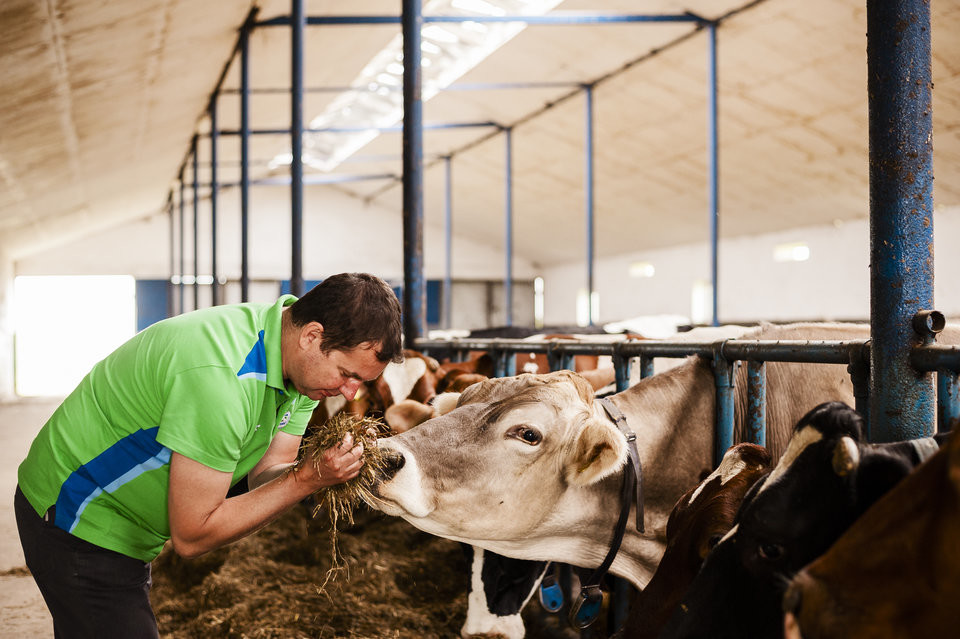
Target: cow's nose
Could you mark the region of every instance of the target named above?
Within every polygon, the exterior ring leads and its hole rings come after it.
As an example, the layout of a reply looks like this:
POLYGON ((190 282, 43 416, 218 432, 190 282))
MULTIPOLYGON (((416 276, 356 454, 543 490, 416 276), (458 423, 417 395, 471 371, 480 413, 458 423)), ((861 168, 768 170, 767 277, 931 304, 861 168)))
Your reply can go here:
POLYGON ((404 466, 405 462, 403 454, 398 451, 388 449, 383 451, 383 463, 381 467, 380 476, 381 481, 388 481, 393 478, 400 469, 404 466))

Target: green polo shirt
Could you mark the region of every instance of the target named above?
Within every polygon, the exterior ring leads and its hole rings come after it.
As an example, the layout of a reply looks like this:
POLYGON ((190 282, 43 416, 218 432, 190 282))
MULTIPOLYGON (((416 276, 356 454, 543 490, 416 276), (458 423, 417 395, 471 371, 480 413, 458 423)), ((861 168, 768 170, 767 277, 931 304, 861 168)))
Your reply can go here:
POLYGON ((55 525, 92 543, 145 561, 153 560, 169 537, 168 490, 171 452, 176 452, 214 469, 232 473, 234 483, 248 473, 261 458, 277 431, 302 436, 316 402, 284 386, 280 352, 281 310, 297 299, 286 295, 274 304, 243 304, 212 307, 167 319, 144 329, 95 366, 44 425, 19 468, 18 479, 22 491, 40 516, 56 505, 55 525))

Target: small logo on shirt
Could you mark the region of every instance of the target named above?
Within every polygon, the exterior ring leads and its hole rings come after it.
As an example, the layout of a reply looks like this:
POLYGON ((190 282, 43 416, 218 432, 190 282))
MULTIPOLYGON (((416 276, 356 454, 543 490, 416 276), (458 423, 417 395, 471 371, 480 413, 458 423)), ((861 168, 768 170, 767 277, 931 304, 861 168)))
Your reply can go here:
POLYGON ((281 429, 286 426, 290 420, 291 416, 291 412, 287 410, 282 417, 277 427, 281 429))

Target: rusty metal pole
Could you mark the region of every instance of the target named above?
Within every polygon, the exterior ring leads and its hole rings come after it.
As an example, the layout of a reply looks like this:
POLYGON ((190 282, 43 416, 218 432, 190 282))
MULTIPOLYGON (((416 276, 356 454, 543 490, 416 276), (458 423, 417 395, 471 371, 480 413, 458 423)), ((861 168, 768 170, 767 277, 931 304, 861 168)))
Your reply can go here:
POLYGON ((898 441, 934 433, 934 391, 931 373, 917 371, 910 363, 910 348, 921 341, 910 324, 916 312, 933 308, 933 196, 930 5, 928 0, 905 0, 898 2, 867 0, 867 55, 868 61, 871 297, 871 386, 869 440, 877 442, 898 441))

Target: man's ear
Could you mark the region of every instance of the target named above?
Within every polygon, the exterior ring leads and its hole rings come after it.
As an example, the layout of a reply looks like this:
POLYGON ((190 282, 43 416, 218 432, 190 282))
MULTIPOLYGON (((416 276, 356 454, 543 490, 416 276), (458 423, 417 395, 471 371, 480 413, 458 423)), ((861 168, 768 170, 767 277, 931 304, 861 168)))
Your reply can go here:
POLYGON ((300 328, 299 339, 299 344, 302 350, 306 350, 310 348, 315 348, 322 343, 323 333, 323 327, 319 322, 311 321, 300 328))

